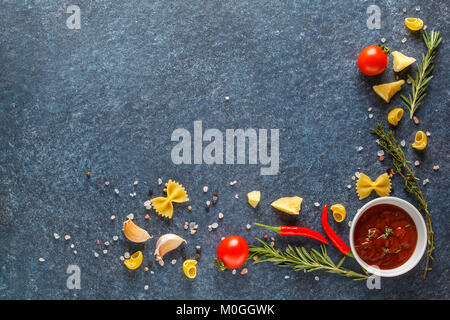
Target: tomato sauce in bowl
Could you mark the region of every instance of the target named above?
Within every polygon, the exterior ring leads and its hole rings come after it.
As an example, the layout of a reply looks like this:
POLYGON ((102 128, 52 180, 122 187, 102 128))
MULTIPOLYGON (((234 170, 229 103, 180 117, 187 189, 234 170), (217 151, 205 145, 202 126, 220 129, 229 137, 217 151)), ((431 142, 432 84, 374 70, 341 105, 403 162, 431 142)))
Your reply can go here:
POLYGON ((410 258, 414 251, 417 243, 418 236, 416 226, 408 213, 400 207, 390 204, 379 204, 369 208, 363 212, 356 223, 353 235, 355 251, 363 261, 369 265, 378 267, 380 269, 393 269, 398 267, 405 263, 410 258))

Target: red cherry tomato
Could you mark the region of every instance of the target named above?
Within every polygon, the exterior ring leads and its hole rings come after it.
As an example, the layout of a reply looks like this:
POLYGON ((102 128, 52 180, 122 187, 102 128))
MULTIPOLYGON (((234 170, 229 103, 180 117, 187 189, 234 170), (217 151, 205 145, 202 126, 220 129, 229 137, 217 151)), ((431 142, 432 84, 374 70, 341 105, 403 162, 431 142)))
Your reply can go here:
POLYGON ((217 257, 222 261, 225 266, 229 268, 234 269, 241 267, 246 261, 248 257, 249 252, 249 248, 247 242, 243 238, 239 236, 234 235, 226 238, 220 243, 217 249, 217 257))
POLYGON ((363 49, 359 55, 358 60, 358 66, 360 71, 365 75, 372 76, 380 74, 387 68, 389 61, 387 54, 380 47, 375 45, 371 45, 363 49))

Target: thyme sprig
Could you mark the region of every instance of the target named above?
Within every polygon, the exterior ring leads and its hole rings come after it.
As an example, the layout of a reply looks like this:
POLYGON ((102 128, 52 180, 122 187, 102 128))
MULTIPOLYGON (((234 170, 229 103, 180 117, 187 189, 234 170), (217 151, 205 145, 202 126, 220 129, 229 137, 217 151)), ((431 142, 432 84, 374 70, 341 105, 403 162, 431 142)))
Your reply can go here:
POLYGON ((378 123, 377 127, 371 130, 371 132, 379 137, 378 144, 388 153, 393 157, 393 164, 397 173, 404 179, 404 187, 406 191, 414 196, 419 201, 418 209, 425 213, 427 230, 427 244, 428 244, 426 264, 424 274, 424 278, 426 278, 427 272, 432 269, 430 267, 429 269, 430 259, 433 260, 432 254, 434 250, 434 235, 431 220, 431 215, 427 203, 419 186, 418 179, 408 165, 411 162, 406 160, 405 154, 399 145, 392 130, 386 132, 382 124, 378 123))
POLYGON ((362 274, 342 267, 346 257, 344 255, 336 265, 327 254, 326 247, 322 244, 320 252, 315 249, 311 249, 309 252, 303 247, 292 247, 290 244, 285 252, 275 249, 273 245, 270 245, 259 239, 255 239, 262 244, 262 246, 249 246, 249 259, 255 258, 253 263, 270 262, 281 267, 287 267, 292 269, 295 271, 305 270, 309 272, 317 270, 324 270, 327 272, 337 274, 346 277, 350 277, 356 280, 361 280, 370 278, 370 274, 362 274))
POLYGON ((414 80, 409 74, 408 77, 411 82, 411 86, 412 92, 406 97, 402 94, 403 104, 410 110, 410 118, 412 119, 415 112, 418 108, 421 102, 426 95, 425 91, 430 81, 433 77, 431 73, 434 67, 433 62, 438 47, 442 40, 439 32, 432 30, 429 35, 425 30, 423 33, 423 37, 427 50, 426 55, 422 54, 422 60, 420 64, 417 64, 417 70, 414 80))

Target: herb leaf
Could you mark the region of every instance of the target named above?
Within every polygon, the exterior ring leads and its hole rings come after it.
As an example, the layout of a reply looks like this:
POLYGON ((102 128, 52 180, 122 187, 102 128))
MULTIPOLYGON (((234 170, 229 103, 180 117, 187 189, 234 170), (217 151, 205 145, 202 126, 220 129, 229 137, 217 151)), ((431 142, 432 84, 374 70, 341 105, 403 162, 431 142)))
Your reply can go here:
POLYGON ((422 54, 422 60, 420 64, 417 64, 417 71, 414 79, 408 74, 408 78, 411 82, 412 86, 411 87, 412 92, 406 97, 402 94, 403 103, 408 109, 410 112, 410 118, 412 119, 415 112, 417 110, 426 94, 425 91, 427 88, 430 81, 433 77, 431 73, 434 67, 433 63, 438 47, 442 40, 439 32, 432 30, 429 36, 425 30, 423 36, 424 41, 427 48, 427 51, 426 55, 422 54))
POLYGON ((290 244, 285 252, 275 249, 273 245, 270 245, 259 239, 255 239, 263 245, 261 246, 249 246, 249 260, 255 258, 253 263, 270 262, 281 267, 287 267, 292 269, 295 271, 305 270, 309 272, 317 270, 324 270, 330 273, 334 273, 345 277, 349 277, 355 280, 362 280, 371 277, 367 274, 362 274, 346 268, 343 268, 342 265, 345 259, 345 255, 336 265, 328 255, 324 245, 320 245, 320 252, 313 248, 309 251, 303 247, 292 247, 290 244))
POLYGON ((371 130, 371 132, 379 137, 378 144, 388 153, 393 157, 393 164, 397 172, 404 180, 404 187, 407 192, 412 194, 419 202, 418 209, 425 213, 427 230, 427 243, 428 247, 427 254, 427 259, 424 273, 424 277, 426 279, 427 271, 431 269, 429 266, 430 260, 433 260, 432 254, 434 250, 434 235, 432 227, 431 216, 427 203, 419 186, 418 179, 408 165, 411 161, 407 161, 404 153, 402 149, 399 145, 392 130, 386 132, 382 124, 378 123, 377 127, 371 130))

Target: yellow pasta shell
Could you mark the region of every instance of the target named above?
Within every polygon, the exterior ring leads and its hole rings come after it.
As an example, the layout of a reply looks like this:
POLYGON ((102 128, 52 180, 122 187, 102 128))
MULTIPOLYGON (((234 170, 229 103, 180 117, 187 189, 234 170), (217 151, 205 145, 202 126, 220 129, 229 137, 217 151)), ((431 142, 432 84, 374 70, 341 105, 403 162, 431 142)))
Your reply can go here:
POLYGON ((330 208, 333 214, 333 216, 336 222, 341 222, 345 219, 346 215, 346 211, 345 207, 341 204, 335 204, 330 207, 330 208))
POLYGON ((197 261, 196 260, 188 259, 189 260, 185 260, 183 264, 183 270, 185 274, 188 278, 193 279, 196 277, 197 271, 196 267, 197 263, 197 261))
POLYGON ((404 113, 403 109, 401 108, 395 108, 389 112, 387 119, 390 124, 396 126, 397 126, 402 117, 404 113))
POLYGON ((427 138, 426 134, 422 131, 418 131, 415 136, 415 140, 413 144, 412 143, 412 147, 418 150, 422 150, 426 148, 427 144, 427 138))
POLYGON ((137 251, 128 259, 124 260, 124 263, 128 269, 133 270, 138 268, 142 263, 143 259, 143 255, 141 251, 137 251))

